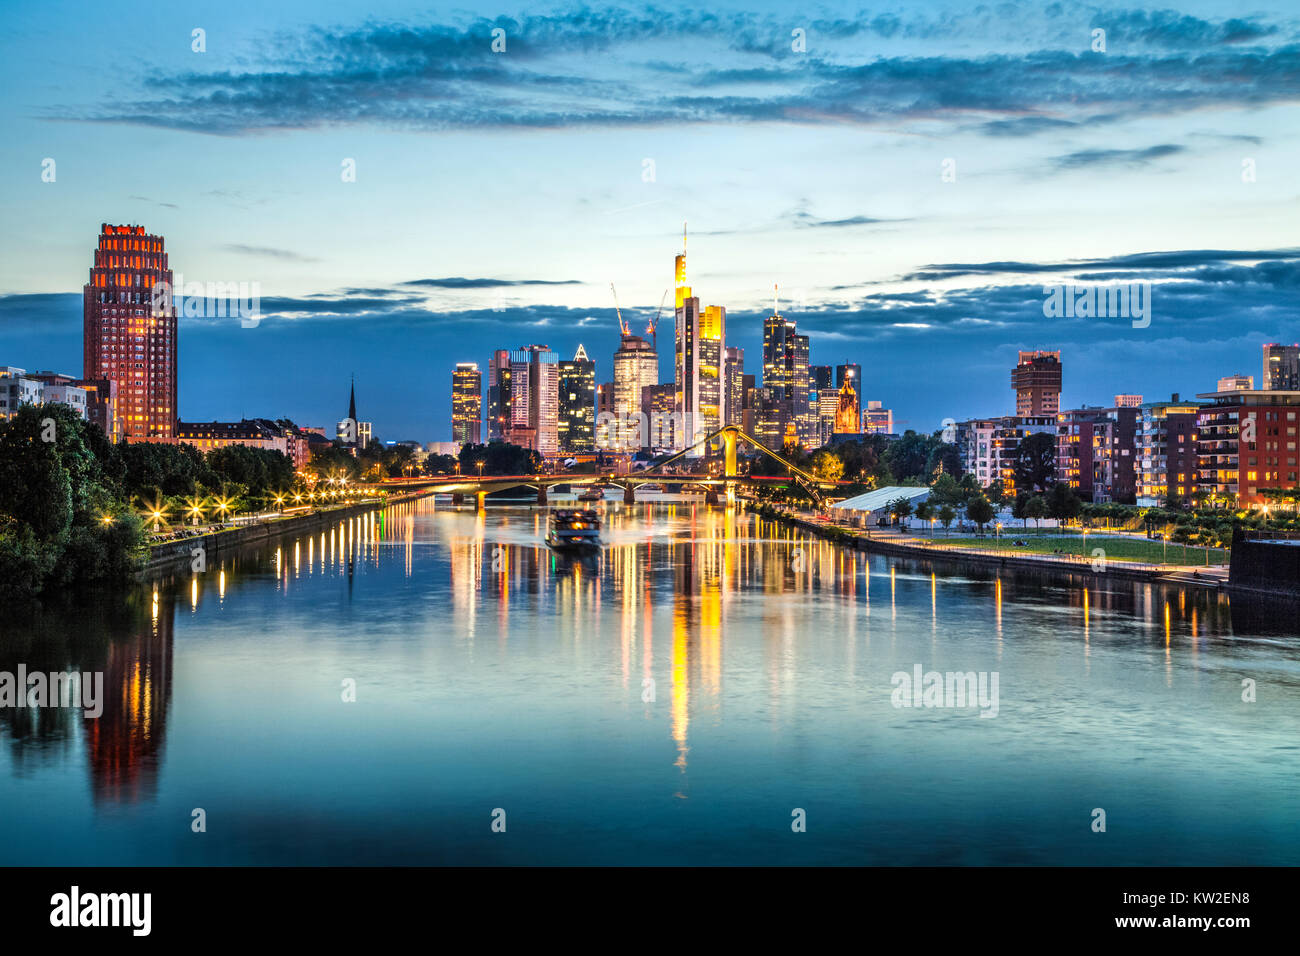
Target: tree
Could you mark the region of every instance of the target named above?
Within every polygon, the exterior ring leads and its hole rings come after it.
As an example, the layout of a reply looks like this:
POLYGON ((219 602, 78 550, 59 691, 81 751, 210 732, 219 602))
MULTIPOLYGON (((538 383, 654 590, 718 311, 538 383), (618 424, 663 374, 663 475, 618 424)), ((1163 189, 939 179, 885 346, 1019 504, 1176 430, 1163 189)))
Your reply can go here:
POLYGON ((957 480, 951 474, 945 473, 936 478, 931 487, 931 494, 929 500, 940 505, 947 504, 958 504, 962 499, 962 492, 957 480))
POLYGON ((1046 499, 1048 514, 1062 524, 1074 519, 1080 513, 1081 501, 1072 488, 1064 482, 1060 482, 1052 487, 1046 499))
POLYGON ((1034 495, 1027 501, 1025 509, 1026 516, 1031 519, 1035 520, 1036 526, 1036 532, 1041 530, 1040 523, 1041 519, 1048 516, 1049 510, 1046 499, 1040 495, 1034 495))
MULTIPOLYGON (((923 522, 930 523, 935 515, 935 505, 933 505, 927 500, 917 505, 915 511, 916 517, 923 522)), ((931 525, 931 533, 932 531, 932 523, 931 525)))
POLYGON ((901 496, 890 503, 889 508, 890 512, 901 526, 906 518, 912 514, 913 507, 910 499, 904 496, 901 496))
POLYGON ((995 511, 991 503, 982 494, 973 498, 967 503, 966 512, 967 517, 978 525, 982 534, 985 526, 992 521, 995 515, 995 511))
POLYGON ((1022 521, 1027 531, 1027 522, 1029 517, 1026 511, 1026 507, 1031 496, 1026 493, 1022 492, 1017 495, 1012 507, 1012 516, 1022 521))
POLYGON ((1048 433, 1039 432, 1026 436, 1019 444, 1014 461, 1014 470, 1016 487, 1031 491, 1046 490, 1055 475, 1056 449, 1055 437, 1048 433))
POLYGON ((138 522, 121 500, 121 460, 96 426, 85 422, 66 405, 21 406, 8 421, 0 420, 0 596, 31 597, 54 585, 68 585, 126 577, 140 566, 144 538, 138 522))
POLYGON ((831 449, 819 449, 811 457, 811 471, 817 478, 830 482, 838 482, 844 474, 845 468, 844 462, 831 449))
POLYGON ((945 529, 945 534, 947 535, 949 528, 957 516, 957 512, 949 504, 943 504, 938 511, 938 519, 945 529))

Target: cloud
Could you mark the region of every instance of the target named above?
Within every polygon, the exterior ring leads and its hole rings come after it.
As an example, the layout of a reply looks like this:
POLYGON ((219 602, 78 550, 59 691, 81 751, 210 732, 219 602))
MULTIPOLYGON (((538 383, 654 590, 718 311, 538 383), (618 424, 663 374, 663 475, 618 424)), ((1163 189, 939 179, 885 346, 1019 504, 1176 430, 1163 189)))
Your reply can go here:
POLYGON ((1185 147, 1174 144, 1163 144, 1140 149, 1092 149, 1077 151, 1048 160, 1058 169, 1075 169, 1094 166, 1123 165, 1134 167, 1150 165, 1153 161, 1186 152, 1185 147))
POLYGON ((127 197, 129 200, 140 201, 153 204, 161 207, 173 209, 180 209, 178 205, 172 203, 154 200, 147 197, 132 195, 127 197))
POLYGON ((1043 273, 1071 274, 1090 269, 1109 269, 1113 275, 1126 274, 1136 270, 1151 274, 1153 270, 1162 270, 1164 275, 1172 277, 1177 271, 1203 265, 1233 262, 1255 262, 1300 260, 1300 248, 1266 250, 1183 250, 1140 253, 1097 259, 1083 259, 1052 262, 996 261, 980 263, 951 263, 931 264, 904 276, 905 280, 928 281, 978 275, 987 276, 1043 273))
POLYGON ((446 278, 429 278, 405 281, 402 285, 448 289, 471 289, 525 286, 549 286, 578 285, 583 284, 578 280, 547 280, 535 279, 513 280, 493 278, 475 278, 450 277, 446 278))
POLYGON ((139 90, 115 90, 100 106, 66 106, 46 114, 54 119, 133 124, 229 136, 357 124, 412 130, 643 127, 698 123, 841 123, 884 126, 958 118, 990 136, 1019 136, 1096 121, 1294 102, 1300 95, 1300 46, 1277 25, 1254 18, 1213 20, 1144 11, 1099 11, 1068 3, 1034 15, 1042 34, 1036 45, 1017 48, 1006 38, 1023 35, 1028 11, 1015 4, 971 15, 809 19, 810 52, 797 55, 790 50, 790 23, 775 16, 668 8, 639 11, 584 7, 552 14, 417 25, 371 23, 355 29, 288 34, 254 54, 250 69, 203 72, 155 69, 139 90), (1095 55, 1079 40, 1081 19, 1089 16, 1110 34, 1108 53, 1095 55), (507 52, 494 55, 490 46, 492 28, 506 30, 507 52), (885 42, 906 41, 907 53, 893 53, 885 42), (979 36, 987 53, 965 53, 979 36))
POLYGON ((292 251, 268 247, 239 244, 227 244, 223 248, 229 251, 244 255, 267 258, 272 258, 286 262, 313 263, 321 261, 317 258, 302 255, 292 251))

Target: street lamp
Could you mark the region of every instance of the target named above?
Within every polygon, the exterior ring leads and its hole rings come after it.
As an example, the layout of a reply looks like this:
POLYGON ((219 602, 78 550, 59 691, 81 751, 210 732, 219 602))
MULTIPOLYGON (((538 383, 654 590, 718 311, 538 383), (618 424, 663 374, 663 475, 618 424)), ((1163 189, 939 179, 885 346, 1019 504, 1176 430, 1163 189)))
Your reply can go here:
POLYGON ((1000 551, 1000 533, 1003 526, 1001 522, 997 522, 995 526, 996 532, 996 546, 1000 551))
POLYGON ((480 459, 477 463, 478 470, 480 479, 482 478, 485 461, 486 460, 480 459))

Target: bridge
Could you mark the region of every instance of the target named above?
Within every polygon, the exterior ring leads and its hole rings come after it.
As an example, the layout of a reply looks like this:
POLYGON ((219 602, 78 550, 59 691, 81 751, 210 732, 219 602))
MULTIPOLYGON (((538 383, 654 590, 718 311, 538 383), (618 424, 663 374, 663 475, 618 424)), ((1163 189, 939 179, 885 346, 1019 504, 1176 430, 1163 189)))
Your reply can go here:
POLYGON ((557 485, 586 486, 614 486, 623 488, 625 503, 635 503, 635 489, 641 485, 669 483, 703 488, 707 504, 719 504, 719 489, 723 492, 728 503, 734 502, 737 487, 794 483, 806 489, 820 506, 826 490, 836 488, 839 483, 819 478, 801 469, 736 426, 724 426, 689 447, 645 469, 629 474, 604 473, 582 474, 541 474, 505 476, 487 475, 475 476, 455 475, 384 479, 377 487, 411 489, 426 489, 458 498, 467 494, 477 495, 481 507, 487 494, 522 487, 536 490, 538 504, 547 504, 547 490, 557 485), (714 441, 721 441, 723 448, 723 469, 720 475, 683 473, 670 470, 671 466, 697 449, 714 441), (785 466, 791 474, 778 476, 740 475, 737 471, 737 448, 742 441, 785 466))

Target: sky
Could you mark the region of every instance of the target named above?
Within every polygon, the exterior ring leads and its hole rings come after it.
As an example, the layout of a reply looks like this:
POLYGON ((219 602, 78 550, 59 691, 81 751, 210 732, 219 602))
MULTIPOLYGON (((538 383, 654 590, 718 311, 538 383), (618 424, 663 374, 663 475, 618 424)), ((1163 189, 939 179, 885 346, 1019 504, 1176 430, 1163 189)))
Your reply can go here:
MULTIPOLYGON (((581 342, 607 381, 619 339, 610 282, 631 325, 642 327, 657 312, 688 222, 688 279, 703 304, 728 308, 727 343, 745 348, 747 372, 761 371, 761 325, 773 302, 810 337, 813 364, 862 363, 866 396, 894 409, 898 430, 1015 411, 1009 376, 1018 349, 1061 349, 1064 408, 1108 404, 1117 392, 1157 399, 1213 391, 1219 376, 1260 373, 1262 343, 1300 339, 1300 7, 1275 0, 1261 6, 1197 2, 1171 7, 1066 3, 834 5, 515 5, 488 11, 423 2, 104 3, 0 1, 0 121, 0 364, 81 374, 81 296, 101 223, 134 223, 164 237, 172 268, 187 281, 258 283, 263 319, 182 318, 179 336, 180 418, 191 421, 263 416, 329 426, 346 414, 349 378, 355 374, 359 415, 385 440, 450 440, 450 377, 456 362, 486 363, 492 350, 541 342, 569 358, 581 342), (1045 286, 1150 281, 1151 320, 1044 316, 1045 286)), ((661 379, 671 380, 672 302, 660 327, 661 379)))

